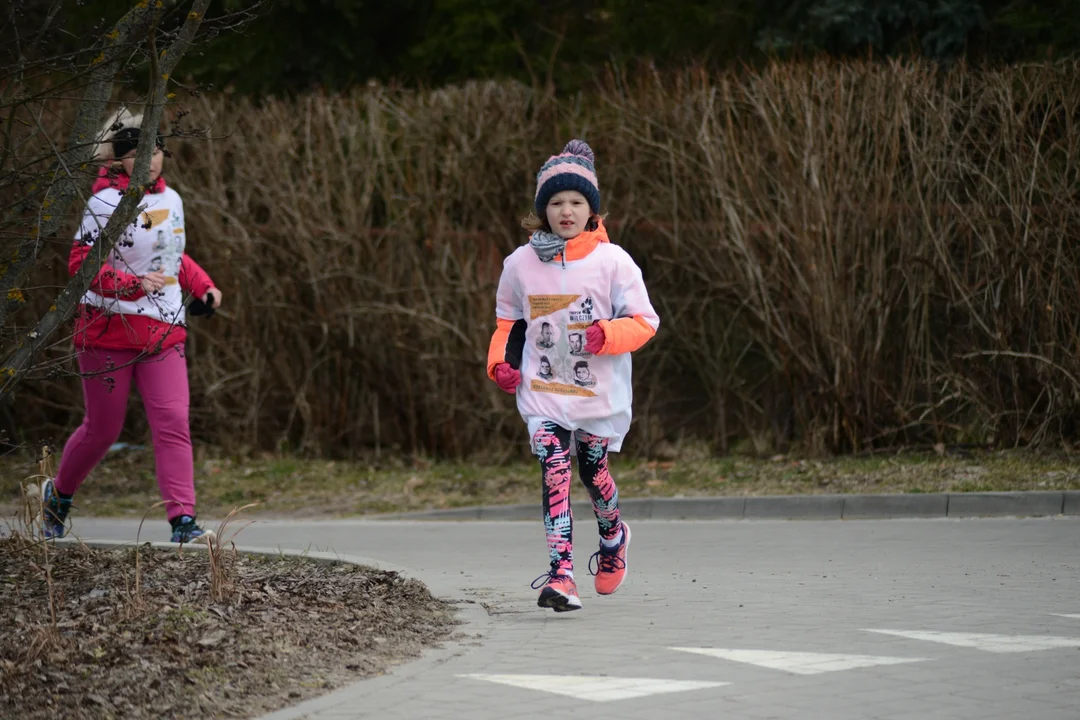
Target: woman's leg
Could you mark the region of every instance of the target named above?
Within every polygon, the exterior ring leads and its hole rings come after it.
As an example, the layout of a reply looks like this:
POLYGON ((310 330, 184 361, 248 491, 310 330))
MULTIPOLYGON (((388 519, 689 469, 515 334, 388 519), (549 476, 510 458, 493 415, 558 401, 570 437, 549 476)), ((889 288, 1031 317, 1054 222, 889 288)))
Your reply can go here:
POLYGON ((151 430, 158 485, 170 521, 183 515, 195 516, 195 497, 192 446, 190 436, 189 411, 189 389, 184 344, 180 343, 157 354, 145 357, 136 366, 134 374, 135 383, 143 400, 151 430))
POLYGON ((82 378, 85 408, 85 415, 82 423, 65 445, 54 485, 56 490, 63 496, 72 496, 93 469, 104 457, 113 443, 117 440, 123 427, 133 372, 133 363, 138 354, 134 351, 97 349, 86 349, 78 353, 78 362, 82 378))

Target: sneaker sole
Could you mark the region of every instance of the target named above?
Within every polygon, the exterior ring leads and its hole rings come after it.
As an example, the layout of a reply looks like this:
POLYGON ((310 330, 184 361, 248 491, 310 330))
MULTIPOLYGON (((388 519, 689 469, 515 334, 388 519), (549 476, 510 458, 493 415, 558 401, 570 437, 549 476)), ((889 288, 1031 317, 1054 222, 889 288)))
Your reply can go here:
POLYGON ((538 598, 537 605, 542 608, 549 608, 557 612, 567 612, 581 609, 582 605, 580 599, 575 596, 568 596, 548 587, 545 587, 538 598))
MULTIPOLYGON (((628 563, 622 577, 619 582, 614 588, 607 592, 602 592, 598 589, 596 590, 598 595, 610 595, 615 593, 625 581, 628 571, 628 563)), ((624 560, 628 559, 628 551, 632 535, 628 525, 623 524, 623 529, 625 537, 625 548, 626 554, 624 560)))

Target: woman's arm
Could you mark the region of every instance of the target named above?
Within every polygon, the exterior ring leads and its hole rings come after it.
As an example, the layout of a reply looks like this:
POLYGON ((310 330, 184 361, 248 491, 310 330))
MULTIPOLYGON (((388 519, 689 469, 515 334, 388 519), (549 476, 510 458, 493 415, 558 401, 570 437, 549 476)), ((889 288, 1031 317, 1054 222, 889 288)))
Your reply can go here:
MULTIPOLYGON (((95 196, 90 201, 84 214, 82 223, 69 254, 68 270, 70 276, 74 276, 93 249, 102 230, 110 218, 114 208, 95 196)), ((124 272, 104 262, 88 288, 102 296, 133 300, 145 296, 140 277, 124 272)))
POLYGON ((211 288, 216 287, 213 281, 203 268, 188 255, 184 253, 182 257, 178 280, 183 291, 202 300, 211 288))

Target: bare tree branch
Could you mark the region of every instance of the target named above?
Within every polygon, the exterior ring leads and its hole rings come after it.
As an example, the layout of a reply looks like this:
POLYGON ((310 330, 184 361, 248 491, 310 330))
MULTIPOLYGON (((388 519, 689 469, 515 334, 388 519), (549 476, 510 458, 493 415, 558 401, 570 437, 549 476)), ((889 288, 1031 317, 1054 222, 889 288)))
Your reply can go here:
MULTIPOLYGON (((35 360, 49 337, 69 320, 120 234, 136 217, 148 183, 150 162, 155 146, 154 142, 140 142, 137 149, 131 182, 127 191, 95 243, 95 251, 89 255, 61 293, 53 306, 18 345, 0 371, 0 403, 10 399, 15 388, 32 368, 35 360)), ((140 129, 140 138, 153 138, 156 134, 168 93, 170 75, 193 41, 205 16, 210 0, 196 0, 175 40, 159 54, 155 53, 151 66, 153 70, 153 84, 140 129)), ((80 108, 79 118, 85 122, 81 126, 77 120, 73 136, 77 142, 87 139, 79 131, 92 126, 87 106, 91 104, 89 97, 80 108)), ((76 192, 75 177, 68 176, 69 203, 76 192)), ((93 121, 100 119, 105 103, 103 99, 93 121)), ((0 284, 0 292, 4 292, 4 286, 0 284)))
MULTIPOLYGON (((43 239, 56 233, 77 193, 81 177, 64 171, 64 167, 83 168, 92 158, 95 137, 112 92, 115 77, 121 68, 124 56, 123 47, 136 38, 143 37, 165 11, 166 3, 141 2, 125 15, 94 47, 101 50, 92 61, 93 68, 65 150, 45 175, 30 187, 31 195, 8 213, 4 225, 12 223, 20 216, 34 208, 33 200, 40 193, 48 196, 47 212, 43 213, 9 260, 0 278, 0 299, 6 299, 11 291, 21 285, 39 256, 43 239)), ((6 327, 10 308, 6 302, 0 302, 0 328, 6 327)), ((168 5, 175 4, 175 0, 169 0, 168 5)))

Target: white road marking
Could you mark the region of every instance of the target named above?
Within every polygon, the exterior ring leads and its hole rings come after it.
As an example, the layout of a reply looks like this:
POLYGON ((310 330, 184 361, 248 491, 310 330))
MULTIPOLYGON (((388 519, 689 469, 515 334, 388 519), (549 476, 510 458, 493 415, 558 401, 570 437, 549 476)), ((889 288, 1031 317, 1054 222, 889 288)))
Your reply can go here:
POLYGON ((583 676, 533 675, 525 674, 463 674, 458 677, 492 682, 527 689, 553 693, 587 701, 604 702, 644 697, 652 695, 718 687, 730 684, 725 682, 684 681, 663 679, 583 676))

